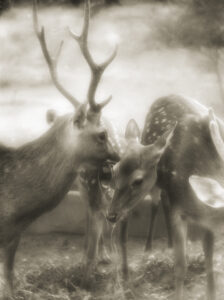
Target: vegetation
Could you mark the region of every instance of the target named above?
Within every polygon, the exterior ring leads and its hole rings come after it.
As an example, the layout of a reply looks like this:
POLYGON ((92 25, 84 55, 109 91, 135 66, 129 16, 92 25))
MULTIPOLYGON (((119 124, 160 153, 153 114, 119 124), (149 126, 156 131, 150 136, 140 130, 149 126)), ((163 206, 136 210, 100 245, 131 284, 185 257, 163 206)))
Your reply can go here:
MULTIPOLYGON (((80 258, 82 254, 82 241, 80 237, 65 235, 54 234, 33 238, 27 235, 23 240, 18 255, 16 267, 16 274, 19 279, 17 283, 15 300, 87 300, 113 300, 115 299, 124 300, 128 299, 133 300, 145 300, 149 299, 156 300, 173 300, 174 283, 173 278, 173 259, 166 245, 166 241, 155 241, 155 248, 149 256, 144 256, 142 249, 145 240, 129 241, 129 251, 130 281, 123 286, 120 271, 120 261, 118 253, 112 253, 112 263, 107 265, 99 264, 91 278, 92 284, 87 289, 82 288, 82 264, 80 264, 80 258)), ((199 243, 195 245, 189 244, 189 264, 186 285, 189 292, 188 300, 203 299, 204 293, 204 282, 205 278, 204 269, 204 260, 199 243)), ((222 295, 222 288, 218 291, 218 295, 222 295)), ((218 268, 222 270, 221 263, 218 268)))

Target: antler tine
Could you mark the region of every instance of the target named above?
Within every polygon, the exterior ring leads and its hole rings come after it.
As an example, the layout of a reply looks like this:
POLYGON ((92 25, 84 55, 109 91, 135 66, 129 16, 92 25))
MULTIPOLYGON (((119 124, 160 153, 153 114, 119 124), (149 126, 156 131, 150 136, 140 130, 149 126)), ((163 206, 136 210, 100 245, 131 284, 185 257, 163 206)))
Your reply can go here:
POLYGON ((56 55, 54 58, 50 56, 45 37, 45 29, 42 25, 40 29, 39 28, 38 16, 37 11, 37 0, 33 0, 33 18, 34 30, 39 41, 42 51, 42 52, 47 63, 52 80, 54 84, 61 94, 74 105, 75 109, 76 108, 80 106, 80 102, 65 89, 58 80, 57 67, 58 62, 59 58, 63 45, 63 41, 61 41, 61 42, 56 53, 56 55))
POLYGON ((86 0, 85 2, 84 17, 84 22, 82 31, 81 35, 77 35, 69 29, 70 34, 78 43, 82 53, 89 66, 91 70, 91 79, 89 87, 87 96, 90 107, 94 110, 101 110, 106 104, 110 102, 112 96, 108 97, 106 100, 99 104, 95 103, 95 98, 96 90, 101 78, 103 73, 108 65, 112 62, 115 57, 117 53, 117 45, 115 48, 113 52, 109 58, 104 62, 100 64, 98 64, 94 61, 92 56, 89 50, 88 43, 89 20, 90 18, 90 0, 86 0))

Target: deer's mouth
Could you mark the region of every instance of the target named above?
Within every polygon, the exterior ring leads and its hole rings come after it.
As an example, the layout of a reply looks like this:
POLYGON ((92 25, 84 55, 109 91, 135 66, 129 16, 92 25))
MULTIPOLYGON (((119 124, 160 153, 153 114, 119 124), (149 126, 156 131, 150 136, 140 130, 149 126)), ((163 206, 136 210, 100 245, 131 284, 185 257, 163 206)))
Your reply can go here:
POLYGON ((126 219, 128 214, 129 210, 125 209, 124 210, 117 212, 108 212, 107 216, 106 217, 109 222, 113 224, 120 222, 125 219, 126 219))
POLYGON ((117 222, 119 218, 118 219, 118 214, 114 213, 108 213, 107 218, 108 221, 113 224, 117 223, 117 222))

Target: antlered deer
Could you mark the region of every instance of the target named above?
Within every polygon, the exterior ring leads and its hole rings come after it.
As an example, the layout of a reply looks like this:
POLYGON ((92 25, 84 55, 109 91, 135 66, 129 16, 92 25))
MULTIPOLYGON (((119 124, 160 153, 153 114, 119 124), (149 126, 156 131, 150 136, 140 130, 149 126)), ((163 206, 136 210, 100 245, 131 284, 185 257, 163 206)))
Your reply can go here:
MULTIPOLYGON (((84 281, 88 282, 88 278, 91 269, 95 264, 96 259, 98 256, 98 250, 100 250, 103 258, 106 256, 102 242, 102 235, 104 222, 105 200, 105 196, 102 189, 100 181, 102 173, 102 166, 96 165, 89 166, 86 164, 80 169, 79 176, 79 184, 82 197, 85 201, 87 208, 87 223, 85 247, 86 251, 85 255, 86 257, 84 281)), ((80 47, 81 51, 91 70, 91 79, 88 91, 87 98, 89 104, 89 108, 87 112, 87 122, 96 126, 102 125, 108 132, 108 138, 115 152, 119 152, 119 141, 117 140, 112 127, 106 119, 102 120, 101 116, 102 110, 107 104, 111 100, 111 96, 101 103, 96 103, 95 98, 96 90, 102 75, 108 65, 112 62, 116 55, 117 50, 116 46, 110 57, 105 62, 98 64, 95 62, 89 50, 88 41, 88 36, 90 13, 90 1, 86 0, 85 3, 84 18, 84 22, 81 34, 79 37, 70 30, 69 30, 71 37, 77 41, 80 47)), ((79 103, 61 84, 58 79, 57 70, 57 63, 62 48, 63 42, 61 42, 58 52, 55 58, 51 58, 48 49, 45 38, 45 32, 44 27, 39 31, 36 3, 34 0, 34 9, 33 13, 34 19, 35 31, 41 46, 42 51, 48 66, 53 83, 61 94, 70 101, 77 107, 79 103)), ((55 113, 50 111, 47 116, 48 122, 53 122, 55 118, 55 113)))
POLYGON ((175 265, 175 278, 176 284, 175 299, 183 300, 183 288, 186 271, 186 251, 187 225, 191 223, 201 228, 203 235, 203 247, 205 255, 205 264, 207 276, 207 300, 215 300, 215 293, 213 269, 213 251, 215 224, 219 221, 223 221, 223 209, 219 207, 223 207, 224 193, 223 183, 224 175, 223 161, 224 157, 224 123, 214 115, 213 111, 193 100, 178 96, 170 96, 161 98, 154 102, 146 118, 144 132, 144 140, 148 145, 144 146, 137 142, 133 129, 129 131, 130 141, 124 156, 115 168, 115 181, 116 189, 107 218, 112 222, 116 222, 120 220, 123 224, 121 232, 121 237, 123 261, 123 271, 127 277, 126 235, 127 237, 125 217, 131 209, 148 194, 160 190, 168 197, 170 203, 175 265))
POLYGON ((27 227, 32 222, 42 214, 56 206, 64 197, 69 190, 78 172, 80 166, 84 164, 89 164, 99 166, 103 164, 107 159, 112 160, 116 160, 119 158, 112 148, 108 140, 107 133, 104 128, 88 121, 88 117, 91 111, 97 106, 93 100, 92 96, 98 82, 98 80, 90 83, 88 101, 90 108, 86 113, 86 105, 80 105, 78 101, 64 90, 57 79, 54 61, 50 56, 47 50, 43 28, 39 31, 35 6, 34 13, 35 28, 47 60, 50 66, 55 82, 64 93, 70 101, 77 109, 76 114, 70 114, 57 118, 51 128, 39 138, 18 148, 11 148, 1 145, 0 148, 0 202, 0 242, 3 249, 4 257, 4 289, 1 285, 0 294, 0 299, 13 297, 13 267, 16 250, 22 233, 27 227))

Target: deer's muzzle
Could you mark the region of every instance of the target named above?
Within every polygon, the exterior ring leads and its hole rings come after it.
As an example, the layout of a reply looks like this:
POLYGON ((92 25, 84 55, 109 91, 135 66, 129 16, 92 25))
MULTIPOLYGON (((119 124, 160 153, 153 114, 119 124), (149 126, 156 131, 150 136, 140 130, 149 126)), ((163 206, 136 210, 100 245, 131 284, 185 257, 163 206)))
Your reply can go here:
POLYGON ((107 218, 108 221, 112 223, 116 223, 117 221, 117 214, 115 213, 108 213, 107 218))

